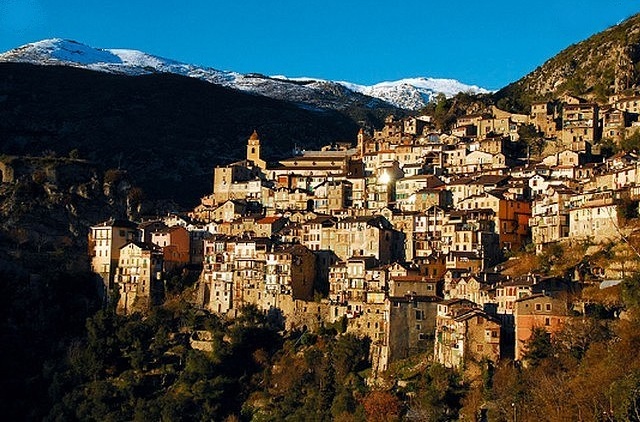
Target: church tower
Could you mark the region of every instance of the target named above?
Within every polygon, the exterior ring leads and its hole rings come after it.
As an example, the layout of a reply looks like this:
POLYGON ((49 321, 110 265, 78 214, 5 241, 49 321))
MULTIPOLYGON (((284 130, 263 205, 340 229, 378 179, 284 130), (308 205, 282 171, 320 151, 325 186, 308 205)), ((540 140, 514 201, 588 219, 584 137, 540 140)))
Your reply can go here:
POLYGON ((357 136, 357 150, 360 158, 364 157, 365 149, 365 137, 364 130, 365 129, 361 128, 360 129, 357 136))
POLYGON ((260 158, 260 140, 258 134, 256 130, 254 130, 248 141, 247 147, 247 151, 246 160, 253 162, 254 165, 262 169, 266 169, 266 162, 260 158))

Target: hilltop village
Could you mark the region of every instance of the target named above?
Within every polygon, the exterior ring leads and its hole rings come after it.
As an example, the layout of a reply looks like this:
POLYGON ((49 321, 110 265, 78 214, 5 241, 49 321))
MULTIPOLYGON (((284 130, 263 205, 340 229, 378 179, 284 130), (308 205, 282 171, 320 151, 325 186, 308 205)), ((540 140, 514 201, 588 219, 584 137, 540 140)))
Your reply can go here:
POLYGON ((391 363, 418 353, 431 352, 434 360, 449 367, 462 368, 478 362, 503 358, 521 359, 534 329, 542 328, 551 335, 561 330, 568 320, 590 311, 580 292, 585 286, 619 282, 625 271, 586 264, 557 277, 531 273, 509 275, 516 253, 526 249, 542 255, 557 246, 572 247, 627 241, 623 219, 636 215, 640 189, 640 166, 635 152, 622 152, 605 158, 604 145, 618 144, 640 130, 640 97, 612 97, 605 107, 570 95, 554 102, 533 103, 529 115, 507 113, 493 106, 487 113, 460 116, 449 133, 438 131, 430 115, 386 120, 383 128, 372 133, 359 132, 355 142, 337 142, 318 151, 295 150, 291 157, 272 164, 262 160, 260 135, 255 131, 248 137, 246 159, 214 169, 212 192, 188 215, 176 215, 139 222, 112 220, 92 226, 89 241, 93 270, 103 278, 105 293, 116 300, 118 311, 126 314, 161 303, 166 275, 188 266, 202 266, 193 297, 197 306, 220 315, 234 316, 250 303, 281 322, 284 329, 314 330, 323 325, 342 324, 345 331, 370 338, 373 372, 385 371, 391 363), (543 140, 545 147, 534 153, 522 137, 527 130, 543 140))

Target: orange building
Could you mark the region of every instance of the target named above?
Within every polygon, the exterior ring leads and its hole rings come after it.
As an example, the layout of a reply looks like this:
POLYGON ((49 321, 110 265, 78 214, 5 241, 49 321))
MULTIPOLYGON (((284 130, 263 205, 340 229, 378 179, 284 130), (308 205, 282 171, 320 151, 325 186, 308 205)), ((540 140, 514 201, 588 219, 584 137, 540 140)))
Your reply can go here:
POLYGON ((568 317, 568 303, 566 298, 554 297, 542 293, 533 295, 516 300, 514 316, 515 324, 515 359, 520 360, 526 352, 526 345, 532 335, 534 328, 543 328, 548 334, 552 336, 561 331, 568 317))
POLYGON ((190 264, 190 238, 188 230, 181 226, 172 226, 151 233, 151 243, 162 248, 164 261, 164 270, 169 271, 190 264))
POLYGON ((495 231, 499 236, 499 240, 501 249, 512 250, 516 250, 523 246, 529 232, 529 220, 531 217, 531 203, 527 201, 507 198, 500 189, 498 189, 467 197, 460 201, 457 208, 463 210, 486 209, 491 209, 497 211, 494 217, 495 225, 495 231))

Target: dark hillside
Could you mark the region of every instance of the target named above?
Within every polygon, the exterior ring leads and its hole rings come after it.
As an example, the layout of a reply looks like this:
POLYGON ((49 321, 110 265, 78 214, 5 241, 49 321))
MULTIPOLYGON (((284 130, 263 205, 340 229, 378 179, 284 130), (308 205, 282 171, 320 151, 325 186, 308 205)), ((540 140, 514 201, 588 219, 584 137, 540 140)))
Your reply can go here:
POLYGON ((28 155, 40 156, 51 152, 63 157, 76 149, 80 157, 96 162, 105 169, 120 167, 127 170, 133 182, 142 187, 149 199, 173 199, 185 206, 194 205, 199 197, 211 191, 212 167, 243 157, 247 137, 256 128, 261 135, 266 159, 275 159, 288 155, 294 144, 312 148, 331 141, 355 139, 358 128, 350 118, 335 111, 309 111, 286 102, 242 93, 190 78, 167 74, 158 74, 135 77, 108 74, 63 67, 2 63, 0 67, 0 153, 23 156, 28 155))

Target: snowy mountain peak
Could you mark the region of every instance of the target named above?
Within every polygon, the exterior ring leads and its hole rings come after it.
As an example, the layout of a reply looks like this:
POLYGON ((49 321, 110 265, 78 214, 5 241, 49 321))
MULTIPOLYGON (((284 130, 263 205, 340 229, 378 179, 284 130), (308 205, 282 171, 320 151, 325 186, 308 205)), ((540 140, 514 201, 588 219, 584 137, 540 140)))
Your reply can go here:
POLYGON ((70 63, 76 63, 80 65, 86 65, 98 62, 111 63, 120 63, 121 61, 117 56, 107 50, 96 49, 74 41, 57 38, 52 39, 48 39, 25 45, 0 55, 3 61, 29 61, 50 63, 59 62, 63 64, 70 63))
POLYGON ((484 93, 491 92, 477 86, 464 84, 456 80, 419 77, 379 83, 374 85, 368 86, 345 82, 335 82, 311 78, 288 78, 284 76, 269 77, 257 74, 242 74, 182 63, 152 55, 136 50, 94 48, 75 41, 55 38, 31 43, 0 54, 0 62, 22 62, 45 65, 60 65, 78 67, 105 72, 132 75, 140 75, 152 73, 171 73, 200 79, 231 88, 298 103, 302 105, 323 108, 343 109, 353 103, 365 101, 374 107, 386 104, 405 109, 414 110, 422 108, 436 95, 441 93, 449 97, 461 92, 484 93))
POLYGON ((453 96, 461 92, 468 92, 476 94, 483 93, 490 93, 491 91, 485 89, 474 85, 467 85, 453 79, 445 79, 419 77, 415 78, 408 78, 395 81, 389 81, 383 82, 370 86, 357 85, 346 82, 340 82, 345 86, 354 91, 370 96, 375 97, 396 105, 401 108, 415 110, 422 108, 438 94, 443 94, 448 97, 453 96))
POLYGON ((135 50, 123 49, 104 49, 91 47, 75 41, 55 38, 31 43, 9 51, 0 55, 0 61, 17 62, 25 62, 38 64, 71 66, 112 73, 122 73, 132 75, 138 75, 159 72, 175 73, 187 76, 199 69, 198 67, 159 57, 135 50))

